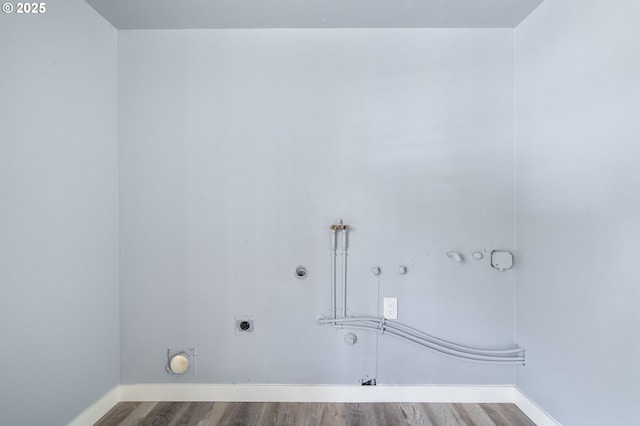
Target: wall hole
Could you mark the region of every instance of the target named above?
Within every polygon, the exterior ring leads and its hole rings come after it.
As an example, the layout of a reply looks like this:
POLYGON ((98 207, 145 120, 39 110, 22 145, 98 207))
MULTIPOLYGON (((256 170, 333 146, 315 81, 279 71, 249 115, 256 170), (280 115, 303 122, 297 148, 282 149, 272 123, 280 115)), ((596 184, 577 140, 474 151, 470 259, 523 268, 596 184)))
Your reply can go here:
POLYGON ((308 273, 307 268, 301 265, 297 267, 296 266, 295 273, 296 278, 300 279, 304 279, 307 277, 308 273))

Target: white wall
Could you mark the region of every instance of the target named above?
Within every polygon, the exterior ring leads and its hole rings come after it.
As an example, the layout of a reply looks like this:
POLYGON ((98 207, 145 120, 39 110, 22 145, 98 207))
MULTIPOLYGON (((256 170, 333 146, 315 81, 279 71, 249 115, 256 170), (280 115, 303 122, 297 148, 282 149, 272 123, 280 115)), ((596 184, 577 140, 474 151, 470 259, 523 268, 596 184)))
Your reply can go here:
POLYGON ((487 260, 457 265, 444 256, 447 250, 461 250, 468 258, 474 249, 513 248, 513 34, 511 30, 189 30, 185 31, 121 31, 119 38, 119 155, 120 182, 122 383, 189 381, 213 383, 358 383, 363 376, 377 376, 379 383, 514 383, 513 366, 492 367, 447 359, 401 342, 359 333, 360 343, 352 347, 343 344, 344 333, 313 324, 316 313, 329 313, 329 225, 340 217, 353 227, 350 256, 349 314, 377 313, 383 296, 398 296, 399 320, 445 338, 477 346, 499 347, 514 344, 513 273, 492 271, 487 260), (199 351, 197 377, 168 377, 164 371, 166 348, 194 347, 199 351), (253 314, 257 330, 253 336, 234 335, 234 314, 253 314), (301 263, 310 269, 310 277, 302 282, 294 278, 294 268, 301 263), (374 264, 384 268, 379 283, 368 273, 374 264), (409 274, 401 278, 393 272, 400 263, 408 265, 409 274))
POLYGON ((640 425, 640 371, 635 364, 640 357, 640 344, 638 338, 640 287, 638 283, 640 268, 637 257, 640 252, 640 148, 638 144, 640 133, 640 34, 637 23, 640 16, 640 4, 635 0, 602 1, 598 0, 557 0, 545 2, 516 29, 517 130, 517 251, 519 262, 517 272, 517 340, 527 348, 527 366, 517 372, 517 386, 565 425, 640 425))
MULTIPOLYGON (((293 30, 285 31, 129 31, 121 33, 119 86, 122 283, 122 382, 127 383, 185 380, 208 382, 354 383, 370 374, 383 383, 512 383, 514 369, 454 362, 398 342, 364 334, 354 348, 342 344, 343 333, 313 325, 314 314, 328 311, 327 225, 342 216, 352 226, 349 313, 376 313, 382 296, 398 296, 401 321, 466 344, 498 346, 513 342, 513 276, 492 271, 485 261, 456 265, 445 258, 445 251, 508 248, 513 245, 512 218, 513 47, 510 30, 293 30), (163 374, 165 347, 199 347, 198 376, 175 379, 163 374), (233 314, 253 313, 258 329, 253 337, 233 335, 233 314), (312 272, 307 282, 293 279, 293 268, 304 263, 312 272), (401 278, 391 272, 401 263, 409 266, 409 274, 401 278), (375 264, 384 268, 380 282, 367 271, 375 264)), ((640 202, 636 112, 640 110, 638 5, 636 1, 548 0, 517 29, 517 341, 527 349, 527 367, 518 370, 517 386, 566 425, 638 424, 639 374, 632 363, 640 352, 634 333, 640 317, 635 308, 640 202)), ((82 1, 58 2, 42 16, 0 15, 0 118, 3 130, 0 145, 0 327, 3 343, 1 366, 19 359, 19 368, 4 369, 0 407, 4 423, 65 424, 118 382, 118 296, 116 156, 116 32, 82 1)))
POLYGON ((119 382, 117 224, 117 113, 117 32, 83 1, 68 0, 47 3, 48 9, 44 15, 0 14, 0 320, 2 378, 0 382, 0 423, 10 425, 65 425, 119 382))

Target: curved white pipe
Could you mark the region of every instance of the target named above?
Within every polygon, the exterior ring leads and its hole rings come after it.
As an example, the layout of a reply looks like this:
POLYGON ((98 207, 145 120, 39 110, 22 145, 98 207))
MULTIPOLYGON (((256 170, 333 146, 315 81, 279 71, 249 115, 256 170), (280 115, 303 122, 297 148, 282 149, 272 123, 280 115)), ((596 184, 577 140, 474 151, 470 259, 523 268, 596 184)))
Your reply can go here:
POLYGON ((378 332, 382 334, 388 334, 430 350, 440 354, 446 356, 462 360, 482 363, 499 364, 524 364, 524 357, 501 357, 479 356, 475 356, 471 354, 449 350, 436 346, 432 346, 411 337, 393 333, 370 326, 348 325, 340 325, 339 328, 361 330, 378 332))
POLYGON ((459 359, 479 362, 505 364, 524 364, 524 349, 516 348, 501 350, 482 349, 464 346, 436 338, 404 324, 380 318, 363 316, 337 319, 324 319, 319 322, 327 324, 331 323, 340 328, 374 331, 384 334, 389 334, 439 353, 459 359), (409 330, 402 330, 403 327, 409 330))
POLYGON ((424 343, 409 336, 400 335, 393 333, 388 333, 390 334, 403 339, 444 355, 464 360, 476 362, 496 364, 524 364, 524 357, 517 357, 513 356, 505 357, 482 355, 469 354, 465 353, 432 346, 424 343))
POLYGON ((386 323, 388 327, 393 328, 406 329, 402 331, 408 330, 425 339, 441 345, 460 350, 465 351, 471 350, 475 353, 496 354, 505 354, 522 353, 522 348, 500 349, 498 350, 477 348, 460 345, 434 337, 422 331, 401 323, 387 320, 386 323))
POLYGON ((513 356, 491 355, 482 354, 468 351, 464 351, 447 348, 440 345, 436 345, 430 342, 426 342, 422 339, 413 335, 399 331, 391 330, 385 328, 385 332, 414 342, 423 346, 438 350, 442 352, 458 356, 475 360, 484 361, 500 362, 505 361, 517 361, 522 362, 525 360, 520 356, 513 356))

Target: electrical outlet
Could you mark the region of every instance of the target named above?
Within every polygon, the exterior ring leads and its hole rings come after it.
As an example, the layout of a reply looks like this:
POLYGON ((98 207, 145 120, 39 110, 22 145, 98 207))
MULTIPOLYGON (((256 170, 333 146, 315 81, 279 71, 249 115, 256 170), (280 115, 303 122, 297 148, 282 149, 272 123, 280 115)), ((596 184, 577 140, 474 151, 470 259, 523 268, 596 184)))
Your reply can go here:
POLYGON ((393 297, 394 298, 389 298, 385 297, 383 300, 383 314, 385 319, 397 319, 397 298, 393 297))

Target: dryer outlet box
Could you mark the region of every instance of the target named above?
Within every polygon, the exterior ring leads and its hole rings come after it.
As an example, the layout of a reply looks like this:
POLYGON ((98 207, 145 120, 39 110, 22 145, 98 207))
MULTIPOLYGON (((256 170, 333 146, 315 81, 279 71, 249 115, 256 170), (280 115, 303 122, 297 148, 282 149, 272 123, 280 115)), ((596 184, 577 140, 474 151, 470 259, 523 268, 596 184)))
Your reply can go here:
POLYGON ((235 315, 235 334, 242 335, 253 334, 255 330, 254 321, 252 316, 248 315, 235 315))

